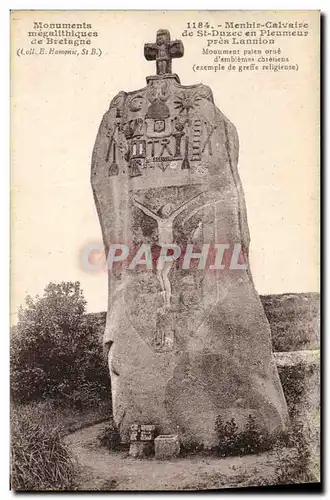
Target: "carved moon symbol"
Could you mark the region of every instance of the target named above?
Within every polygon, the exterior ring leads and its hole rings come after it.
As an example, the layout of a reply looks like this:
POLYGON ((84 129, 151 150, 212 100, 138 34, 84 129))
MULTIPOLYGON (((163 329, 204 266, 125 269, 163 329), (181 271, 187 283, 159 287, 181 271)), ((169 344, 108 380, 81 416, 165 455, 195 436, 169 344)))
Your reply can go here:
POLYGON ((133 97, 129 105, 129 109, 134 112, 141 110, 143 105, 143 96, 139 95, 134 97, 133 97))

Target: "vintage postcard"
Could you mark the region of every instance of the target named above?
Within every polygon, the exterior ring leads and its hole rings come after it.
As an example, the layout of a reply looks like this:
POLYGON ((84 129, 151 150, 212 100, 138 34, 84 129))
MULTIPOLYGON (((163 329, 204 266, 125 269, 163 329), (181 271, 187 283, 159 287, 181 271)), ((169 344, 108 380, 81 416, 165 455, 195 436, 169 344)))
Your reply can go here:
POLYGON ((320 486, 319 216, 320 136, 320 11, 140 11, 11 11, 11 489, 18 491, 198 491, 291 485, 320 486))

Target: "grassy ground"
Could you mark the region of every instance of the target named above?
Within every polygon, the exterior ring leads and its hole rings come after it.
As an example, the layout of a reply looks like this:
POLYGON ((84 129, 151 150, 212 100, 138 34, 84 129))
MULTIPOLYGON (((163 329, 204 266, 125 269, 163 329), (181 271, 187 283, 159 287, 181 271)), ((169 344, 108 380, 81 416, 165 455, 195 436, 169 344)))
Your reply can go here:
POLYGON ((186 490, 193 491, 262 486, 305 482, 310 481, 310 477, 299 475, 299 455, 294 448, 279 448, 269 452, 239 457, 222 458, 214 456, 193 455, 165 461, 150 459, 136 459, 129 457, 127 451, 111 452, 104 447, 100 447, 99 438, 106 424, 102 423, 78 431, 66 437, 64 441, 82 466, 77 481, 77 490, 84 491, 173 491, 186 490), (298 470, 293 469, 298 465, 298 470))
POLYGON ((63 436, 80 429, 109 419, 110 411, 110 406, 108 401, 101 401, 96 407, 81 409, 79 410, 68 405, 64 405, 60 404, 56 401, 50 400, 43 402, 33 403, 26 405, 16 405, 16 409, 23 408, 29 408, 37 414, 43 413, 48 415, 48 419, 54 427, 59 427, 61 435, 63 436))
POLYGON ((17 404, 11 408, 11 432, 12 436, 11 459, 11 487, 16 491, 39 491, 76 490, 76 477, 80 469, 80 465, 63 441, 64 436, 85 427, 108 419, 110 410, 108 402, 101 401, 93 408, 75 409, 67 403, 52 400, 43 402, 26 404, 17 404))

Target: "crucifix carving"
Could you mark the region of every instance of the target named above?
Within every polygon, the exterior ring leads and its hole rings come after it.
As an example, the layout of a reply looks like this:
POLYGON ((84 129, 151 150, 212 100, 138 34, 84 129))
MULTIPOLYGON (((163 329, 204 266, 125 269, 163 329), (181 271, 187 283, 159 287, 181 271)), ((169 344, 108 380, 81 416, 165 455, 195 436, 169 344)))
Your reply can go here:
POLYGON ((170 34, 168 30, 161 29, 157 31, 156 39, 156 43, 149 43, 145 44, 144 49, 144 53, 145 57, 148 61, 152 60, 156 60, 157 75, 172 74, 172 59, 182 57, 184 54, 184 50, 183 43, 179 40, 170 41, 170 34))
MULTIPOLYGON (((158 226, 158 245, 163 246, 174 243, 173 227, 173 223, 176 217, 184 211, 189 205, 204 193, 198 193, 198 194, 189 199, 177 208, 173 210, 173 207, 171 203, 164 205, 160 210, 160 215, 154 212, 134 198, 132 200, 134 205, 147 215, 156 221, 158 226)), ((173 264, 173 261, 164 262, 159 259, 157 263, 157 273, 160 284, 164 302, 164 312, 171 307, 171 285, 168 276, 170 270, 173 264)))

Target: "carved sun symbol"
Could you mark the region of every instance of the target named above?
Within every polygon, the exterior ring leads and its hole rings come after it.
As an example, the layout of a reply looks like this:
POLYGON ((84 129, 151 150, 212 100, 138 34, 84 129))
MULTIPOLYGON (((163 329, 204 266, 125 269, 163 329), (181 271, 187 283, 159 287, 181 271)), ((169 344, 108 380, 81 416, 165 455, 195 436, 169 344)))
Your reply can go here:
POLYGON ((174 101, 175 109, 178 109, 180 114, 186 111, 187 113, 192 109, 199 105, 198 101, 202 99, 198 95, 185 93, 180 96, 177 97, 178 100, 174 101))

